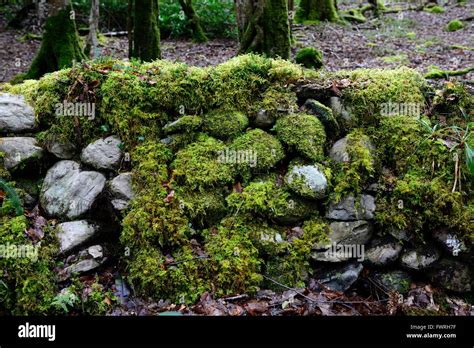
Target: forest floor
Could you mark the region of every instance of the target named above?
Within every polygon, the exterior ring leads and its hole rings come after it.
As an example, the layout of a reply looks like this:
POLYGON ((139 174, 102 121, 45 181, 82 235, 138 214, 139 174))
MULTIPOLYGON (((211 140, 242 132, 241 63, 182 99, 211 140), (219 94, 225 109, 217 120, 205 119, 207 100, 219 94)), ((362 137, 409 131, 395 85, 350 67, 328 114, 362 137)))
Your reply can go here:
MULTIPOLYGON (((362 24, 351 24, 343 25, 330 23, 315 25, 294 25, 293 34, 296 42, 293 49, 293 56, 301 47, 312 46, 323 50, 326 69, 333 70, 363 68, 393 68, 402 65, 417 69, 424 73, 433 65, 446 70, 456 70, 471 66, 474 62, 474 21, 467 21, 463 29, 453 32, 444 31, 449 20, 473 17, 474 3, 470 2, 463 7, 447 5, 445 13, 437 14, 414 10, 382 15, 381 19, 373 18, 362 24)), ((196 66, 216 65, 225 61, 237 54, 238 41, 230 39, 217 39, 201 44, 181 39, 162 39, 163 58, 196 66)), ((23 38, 28 31, 6 29, 6 17, 0 13, 0 82, 6 82, 17 74, 27 70, 40 44, 39 40, 23 38)), ((120 58, 127 58, 128 43, 126 37, 108 37, 101 48, 102 54, 120 58)), ((460 78, 466 80, 474 81, 474 71, 460 78)))

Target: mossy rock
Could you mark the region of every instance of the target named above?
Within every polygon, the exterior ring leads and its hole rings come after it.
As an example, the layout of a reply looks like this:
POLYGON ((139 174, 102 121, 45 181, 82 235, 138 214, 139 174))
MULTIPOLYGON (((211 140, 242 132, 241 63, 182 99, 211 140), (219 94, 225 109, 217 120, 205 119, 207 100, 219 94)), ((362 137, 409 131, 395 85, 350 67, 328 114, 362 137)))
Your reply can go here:
POLYGON ((204 126, 203 124, 204 131, 213 137, 218 138, 224 140, 230 139, 236 136, 241 133, 247 127, 249 122, 247 117, 243 112, 233 111, 216 110, 206 114, 203 118, 204 120, 204 126))
POLYGON ((317 162, 324 160, 324 147, 326 140, 326 134, 322 123, 314 116, 306 114, 291 114, 278 119, 275 128, 278 137, 289 149, 308 159, 317 162))
POLYGON ((323 59, 322 52, 315 48, 311 47, 306 47, 298 51, 295 58, 296 63, 300 64, 307 68, 314 69, 320 69, 323 65, 323 59))

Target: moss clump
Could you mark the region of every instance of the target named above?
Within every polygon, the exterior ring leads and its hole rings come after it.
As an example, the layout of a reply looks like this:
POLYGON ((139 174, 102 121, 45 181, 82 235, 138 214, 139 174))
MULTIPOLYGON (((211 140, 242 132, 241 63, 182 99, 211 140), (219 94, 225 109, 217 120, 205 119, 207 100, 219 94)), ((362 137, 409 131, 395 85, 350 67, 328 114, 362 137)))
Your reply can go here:
POLYGON ((368 136, 360 129, 356 129, 347 135, 347 152, 350 159, 346 162, 333 163, 333 171, 334 175, 333 188, 331 199, 338 201, 347 194, 353 193, 359 195, 370 180, 374 179, 376 171, 376 165, 374 149, 368 136))
POLYGON ((448 227, 466 234, 471 229, 469 213, 463 205, 462 196, 459 192, 452 192, 443 181, 437 178, 431 179, 418 172, 412 171, 405 175, 403 179, 399 179, 395 181, 393 189, 388 197, 381 197, 377 202, 376 220, 382 226, 387 228, 392 227, 405 230, 422 239, 423 238, 422 231, 427 230, 434 230, 441 227, 448 227))
MULTIPOLYGON (((303 223, 302 228, 303 233, 301 235, 294 237, 288 242, 285 254, 270 258, 266 264, 265 274, 269 277, 287 286, 294 287, 304 287, 304 281, 312 272, 309 261, 313 246, 319 243, 327 242, 328 225, 318 217, 316 216, 309 219, 303 223)), ((265 285, 276 290, 283 290, 271 282, 266 282, 265 285)))
MULTIPOLYGON (((253 129, 238 137, 230 144, 229 148, 232 152, 231 154, 235 153, 236 158, 235 163, 235 168, 240 175, 245 178, 249 178, 251 173, 264 173, 275 167, 276 164, 284 158, 285 154, 279 140, 272 135, 260 129, 253 129)), ((227 159, 232 162, 232 158, 227 159)), ((229 157, 222 153, 225 157, 229 157)))
POLYGON ((336 10, 334 1, 330 0, 302 0, 300 3, 295 15, 295 20, 297 23, 312 24, 316 23, 320 21, 325 21, 336 22, 339 18, 336 10))
POLYGON ((26 236, 25 232, 30 226, 29 222, 24 215, 13 217, 8 213, 12 209, 7 209, 8 201, 4 199, 0 219, 0 241, 2 257, 0 257, 0 312, 5 311, 14 315, 43 315, 52 312, 51 304, 57 290, 57 286, 54 280, 56 276, 53 270, 55 265, 53 260, 57 252, 57 242, 49 230, 45 231, 45 238, 41 241, 41 245, 35 244, 26 236))
POLYGON ((422 110, 425 102, 423 92, 426 83, 422 76, 417 72, 408 68, 402 67, 394 70, 371 69, 373 70, 361 69, 350 72, 339 72, 335 74, 338 79, 348 79, 350 82, 344 90, 344 94, 343 98, 344 104, 350 106, 351 120, 342 122, 342 125, 348 128, 354 128, 369 125, 377 125, 381 118, 383 111, 383 106, 387 103, 415 104, 420 106, 422 110))
POLYGON ((451 32, 453 32, 461 29, 464 28, 464 25, 462 21, 457 19, 456 19, 449 22, 446 27, 446 31, 451 32))
POLYGON ((190 221, 198 228, 202 228, 211 226, 219 221, 226 213, 224 190, 216 189, 203 192, 195 192, 191 191, 185 187, 177 187, 175 198, 179 203, 180 207, 184 210, 190 221))
POLYGON ((287 145, 290 151, 294 151, 303 156, 313 161, 320 162, 324 159, 324 147, 326 140, 326 134, 322 123, 314 116, 306 114, 291 114, 277 120, 275 128, 278 138, 286 145, 287 145))
POLYGON ((225 140, 232 138, 236 136, 241 133, 248 125, 248 118, 243 112, 233 111, 216 110, 206 114, 203 118, 204 120, 204 131, 213 137, 225 140))
POLYGON ((167 124, 163 127, 163 131, 165 134, 180 133, 190 133, 199 130, 202 124, 202 118, 198 116, 192 115, 183 116, 176 120, 167 124))
POLYGON ((237 223, 231 218, 223 220, 219 226, 206 232, 205 239, 205 250, 209 257, 209 271, 211 275, 211 287, 217 290, 215 292, 217 296, 228 295, 238 293, 255 293, 262 280, 260 273, 261 262, 258 256, 258 251, 252 243, 249 234, 249 230, 246 225, 237 223))
POLYGON ((426 7, 424 11, 436 14, 440 14, 445 12, 445 10, 442 6, 436 5, 428 7, 426 7))
POLYGON ((176 157, 171 166, 174 180, 187 186, 191 189, 196 189, 203 190, 206 188, 225 185, 231 183, 234 179, 235 173, 233 165, 219 159, 219 155, 225 151, 226 147, 224 143, 206 135, 201 135, 196 142, 189 145, 177 153, 176 157))
POLYGON ((419 120, 410 116, 397 116, 389 116, 381 120, 380 125, 375 131, 374 138, 376 142, 379 155, 383 165, 393 170, 397 174, 403 174, 407 171, 409 167, 415 164, 418 156, 417 150, 423 140, 423 134, 421 124, 419 120))
POLYGON ((322 52, 314 48, 310 47, 306 47, 298 51, 295 58, 296 63, 300 64, 307 68, 318 69, 322 67, 323 65, 323 61, 322 52))

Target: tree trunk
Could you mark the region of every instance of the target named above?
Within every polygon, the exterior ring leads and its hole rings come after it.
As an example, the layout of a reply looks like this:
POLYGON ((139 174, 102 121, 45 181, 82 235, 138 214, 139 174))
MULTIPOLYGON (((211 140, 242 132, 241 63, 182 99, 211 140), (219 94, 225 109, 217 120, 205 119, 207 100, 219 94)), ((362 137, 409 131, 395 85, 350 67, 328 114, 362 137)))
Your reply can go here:
POLYGON ((269 57, 280 57, 284 59, 289 59, 290 55, 290 32, 288 16, 288 5, 287 0, 235 0, 240 46, 239 53, 247 53, 251 52, 263 54, 269 57))
POLYGON ((159 23, 159 0, 135 0, 134 31, 134 40, 132 56, 140 59, 143 61, 150 61, 161 58, 159 23))
POLYGON ((86 58, 81 47, 75 24, 73 8, 69 1, 61 0, 51 0, 48 2, 49 8, 49 16, 46 22, 41 46, 27 73, 24 78, 33 79, 38 79, 46 73, 55 71, 72 66, 74 62, 82 60, 86 58))
POLYGON ((296 21, 300 23, 316 22, 323 21, 336 22, 339 18, 336 9, 334 0, 301 0, 299 8, 296 14, 296 21))
POLYGON ((192 31, 193 35, 193 40, 196 42, 207 42, 208 40, 202 28, 199 16, 196 13, 191 0, 178 0, 181 6, 183 11, 188 19, 188 23, 192 31))
POLYGON ((98 49, 98 42, 99 20, 99 0, 91 0, 91 10, 89 20, 89 32, 86 43, 85 52, 91 59, 96 58, 101 55, 98 49))
POLYGON ((128 56, 129 60, 132 56, 133 48, 133 28, 134 24, 133 17, 133 0, 128 0, 127 17, 127 31, 129 48, 128 52, 128 56))

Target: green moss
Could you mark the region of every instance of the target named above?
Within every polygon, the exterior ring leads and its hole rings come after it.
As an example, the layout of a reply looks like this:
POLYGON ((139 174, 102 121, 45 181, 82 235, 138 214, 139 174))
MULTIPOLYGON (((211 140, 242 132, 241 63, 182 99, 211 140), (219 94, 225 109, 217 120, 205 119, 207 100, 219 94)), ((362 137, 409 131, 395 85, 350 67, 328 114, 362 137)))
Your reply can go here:
MULTIPOLYGON (((285 183, 291 191, 304 198, 313 199, 319 199, 325 196, 326 192, 325 190, 319 192, 315 192, 315 188, 308 185, 308 178, 306 177, 307 173, 305 166, 307 165, 304 161, 296 160, 291 162, 288 168, 288 173, 285 177, 285 183), (299 170, 293 174, 294 166, 297 166, 299 170)), ((325 168, 319 164, 312 164, 310 165, 318 167, 319 171, 323 173, 328 183, 331 178, 331 171, 329 168, 325 168)))
POLYGON ((446 31, 456 31, 461 29, 464 28, 464 23, 458 19, 453 19, 455 20, 450 21, 446 27, 446 31))
POLYGON ((324 157, 324 147, 326 140, 326 136, 323 125, 321 123, 317 118, 311 115, 303 114, 292 114, 278 119, 275 128, 278 138, 286 145, 287 145, 290 151, 294 151, 303 156, 311 160, 318 162, 322 161, 324 157))
POLYGON ((301 1, 295 15, 295 21, 298 23, 303 23, 307 24, 308 21, 316 22, 321 21, 327 21, 334 22, 338 20, 338 15, 336 10, 334 1, 330 0, 301 0, 301 1))
POLYGON ((393 70, 372 69, 372 70, 361 69, 350 72, 341 72, 335 73, 338 79, 348 79, 350 82, 344 90, 343 101, 345 105, 350 106, 350 112, 352 116, 352 120, 348 121, 341 120, 344 126, 348 128, 359 127, 366 125, 375 125, 380 121, 384 104, 388 103, 415 104, 419 104, 421 109, 423 109, 424 103, 424 98, 423 91, 425 84, 423 77, 417 72, 408 68, 403 67, 393 70))
POLYGON ((278 139, 272 135, 260 129, 253 129, 238 137, 230 144, 229 149, 235 152, 237 158, 235 162, 235 168, 240 175, 245 178, 249 178, 251 172, 256 173, 264 173, 275 167, 277 163, 283 159, 285 155, 283 148, 278 139))
POLYGON ((45 238, 41 241, 41 245, 34 245, 23 232, 29 228, 29 222, 25 216, 12 217, 5 215, 0 217, 0 245, 4 248, 17 250, 21 248, 27 252, 21 257, 0 257, 0 308, 14 315, 43 315, 50 312, 52 300, 56 291, 55 274, 53 270, 55 266, 53 261, 57 251, 57 242, 49 230, 45 230, 45 238))
POLYGON ((187 115, 181 117, 175 121, 167 124, 163 127, 164 134, 180 133, 178 132, 185 133, 190 133, 199 130, 203 122, 201 117, 193 115, 187 115))
POLYGON ((203 118, 204 120, 204 131, 213 137, 225 140, 232 138, 242 133, 242 132, 248 125, 248 120, 247 116, 243 113, 236 111, 216 110, 206 114, 203 118))
POLYGON ((428 12, 436 14, 440 14, 445 12, 445 10, 442 6, 434 5, 435 6, 427 7, 424 9, 427 13, 428 12))
POLYGON ((306 47, 298 51, 295 58, 296 63, 300 64, 307 68, 320 69, 323 65, 323 61, 322 52, 314 48, 310 47, 306 47))
POLYGON ((220 186, 232 183, 235 173, 233 165, 219 159, 219 154, 227 149, 224 143, 211 137, 203 135, 196 142, 177 152, 176 157, 171 166, 173 170, 173 178, 179 183, 185 184, 192 189, 196 189, 203 190, 207 187, 211 187, 220 186))

